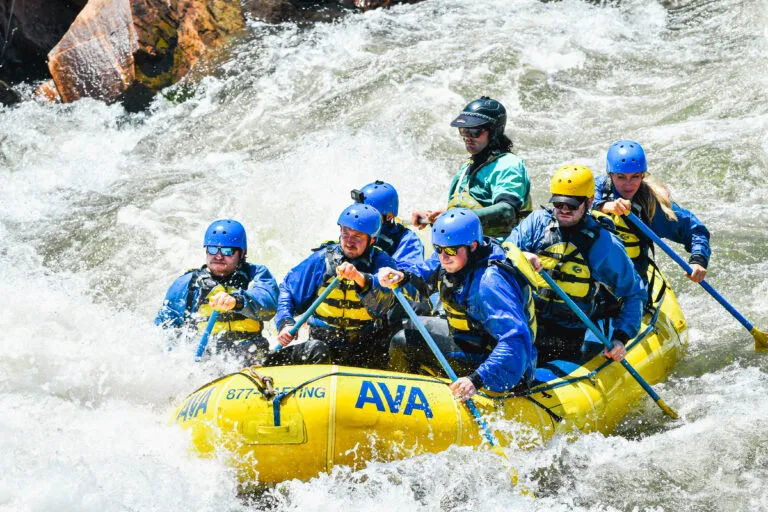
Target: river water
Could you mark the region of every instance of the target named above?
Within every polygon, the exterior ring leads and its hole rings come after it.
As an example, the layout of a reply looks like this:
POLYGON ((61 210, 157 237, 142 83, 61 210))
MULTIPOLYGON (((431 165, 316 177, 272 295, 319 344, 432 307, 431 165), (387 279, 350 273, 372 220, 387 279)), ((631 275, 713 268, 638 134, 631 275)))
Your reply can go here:
POLYGON ((278 510, 691 510, 768 510, 768 355, 755 354, 751 335, 661 253, 658 259, 671 276, 691 328, 687 356, 657 391, 682 417, 673 422, 648 399, 613 433, 557 437, 537 448, 507 452, 535 500, 510 485, 503 466, 491 455, 463 449, 370 467, 354 475, 343 469, 307 482, 289 482, 264 497, 238 498, 235 477, 222 461, 189 456, 185 434, 167 425, 172 408, 201 384, 237 368, 237 362, 218 359, 192 364, 193 345, 170 352, 152 321, 167 287, 183 270, 203 264, 202 233, 210 220, 223 216, 241 219, 248 229, 250 260, 266 264, 279 279, 321 241, 337 236, 336 215, 349 201, 349 190, 381 177, 399 188, 402 212, 443 205, 449 181, 466 154, 450 121, 465 103, 484 93, 503 101, 509 114, 508 130, 531 175, 535 203, 546 202, 549 177, 560 164, 576 161, 603 173, 605 152, 613 140, 630 137, 645 145, 651 172, 670 185, 675 199, 698 214, 714 235, 709 281, 760 329, 768 330, 768 236, 763 224, 768 213, 768 0, 673 1, 662 3, 635 0, 599 5, 573 0, 545 3, 533 0, 429 0, 423 3, 350 16, 341 21, 307 28, 249 23, 248 35, 234 43, 200 83, 170 88, 142 115, 86 99, 70 106, 28 103, 0 110, 0 279, 4 289, 0 328, 0 510, 241 510, 271 507, 278 510))

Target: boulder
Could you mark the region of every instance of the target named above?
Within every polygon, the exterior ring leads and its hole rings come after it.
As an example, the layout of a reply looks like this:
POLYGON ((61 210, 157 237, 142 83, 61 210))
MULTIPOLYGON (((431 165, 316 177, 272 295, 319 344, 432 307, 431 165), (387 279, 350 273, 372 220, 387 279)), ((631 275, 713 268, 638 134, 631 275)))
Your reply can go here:
MULTIPOLYGON (((67 32, 48 55, 48 65, 55 87, 62 101, 71 102, 83 97, 92 97, 108 101, 120 98, 130 87, 137 85, 155 92, 183 77, 198 60, 205 48, 214 48, 222 44, 226 37, 244 28, 244 21, 238 0, 91 0, 79 14, 67 32)), ((45 90, 38 90, 38 96, 51 98, 50 83, 45 90)))
POLYGON ((48 67, 61 99, 65 102, 71 102, 83 97, 89 97, 107 100, 118 98, 134 81, 134 53, 139 49, 138 40, 130 7, 130 0, 91 0, 80 13, 67 32, 49 54, 48 67))
MULTIPOLYGON (((286 21, 313 21, 335 16, 346 8, 365 10, 401 3, 414 3, 421 0, 324 0, 312 2, 305 0, 241 0, 225 0, 89 0, 61 39, 48 54, 48 68, 53 79, 38 88, 37 96, 48 100, 70 102, 83 97, 91 97, 109 101, 133 96, 145 98, 183 78, 198 61, 206 50, 221 47, 231 36, 245 28, 244 11, 271 24, 286 21)), ((44 4, 46 0, 28 0, 44 4)))
POLYGON ((19 102, 20 98, 18 94, 6 83, 0 80, 0 105, 12 105, 19 102))

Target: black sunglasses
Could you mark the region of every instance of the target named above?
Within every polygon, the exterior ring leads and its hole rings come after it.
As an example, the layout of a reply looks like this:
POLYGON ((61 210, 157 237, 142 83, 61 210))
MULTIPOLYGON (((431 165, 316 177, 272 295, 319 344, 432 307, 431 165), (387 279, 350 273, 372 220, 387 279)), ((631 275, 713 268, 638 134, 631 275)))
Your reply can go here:
POLYGON ((481 136, 486 130, 485 128, 459 128, 459 132, 460 136, 464 137, 477 138, 481 136))
POLYGON ((562 202, 554 202, 553 205, 555 209, 564 210, 576 211, 584 202, 582 199, 581 201, 579 201, 578 205, 574 206, 568 203, 562 202))
POLYGON ((231 256, 239 249, 232 247, 224 247, 210 246, 206 246, 207 253, 211 255, 215 255, 219 253, 223 256, 231 256))

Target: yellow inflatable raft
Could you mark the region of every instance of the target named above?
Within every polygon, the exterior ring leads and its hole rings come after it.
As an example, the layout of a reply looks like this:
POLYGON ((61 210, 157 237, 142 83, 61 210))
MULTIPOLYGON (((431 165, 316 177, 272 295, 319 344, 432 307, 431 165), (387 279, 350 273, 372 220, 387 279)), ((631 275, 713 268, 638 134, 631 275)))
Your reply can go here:
MULTIPOLYGON (((440 452, 452 445, 477 446, 487 441, 467 408, 452 398, 447 380, 433 377, 328 365, 244 369, 209 383, 188 396, 174 414, 173 422, 190 431, 193 447, 201 455, 227 456, 244 482, 274 483, 293 478, 308 479, 339 464, 359 468, 370 460, 392 460, 428 452, 440 452)), ((489 397, 481 393, 474 400, 483 415, 495 415, 535 428, 544 440, 558 432, 583 431, 610 432, 646 393, 622 366, 599 355, 582 366, 558 361, 537 370, 537 380, 527 395, 489 397)), ((687 338, 686 323, 672 290, 667 286, 654 310, 646 314, 640 335, 628 345, 627 360, 650 385, 666 378, 681 356, 687 338)), ((496 431, 501 445, 511 442, 511 435, 496 431)))

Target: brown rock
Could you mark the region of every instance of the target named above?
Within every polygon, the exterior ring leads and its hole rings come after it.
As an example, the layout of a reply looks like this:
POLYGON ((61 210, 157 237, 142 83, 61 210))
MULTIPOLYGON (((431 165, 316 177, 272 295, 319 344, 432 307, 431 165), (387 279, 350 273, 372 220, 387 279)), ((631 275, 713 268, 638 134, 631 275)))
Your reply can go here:
POLYGON ((49 52, 49 70, 63 101, 68 102, 74 101, 82 97, 91 97, 106 100, 112 100, 120 96, 135 79, 133 53, 138 50, 137 36, 133 23, 129 0, 91 0, 80 13, 70 28, 58 44, 49 52))
POLYGON ((249 13, 256 19, 261 20, 267 23, 274 24, 295 20, 300 18, 300 13, 294 1, 288 0, 242 0, 242 6, 244 11, 249 13))
POLYGON ((63 101, 68 102, 87 96, 109 101, 119 98, 132 84, 139 84, 154 92, 179 80, 196 64, 205 49, 219 47, 230 35, 244 28, 244 21, 238 0, 90 0, 60 42, 49 54, 49 69, 63 101))
POLYGON ((61 95, 59 93, 54 80, 51 79, 39 86, 35 92, 35 97, 38 99, 50 102, 57 102, 57 103, 62 101, 61 95))

